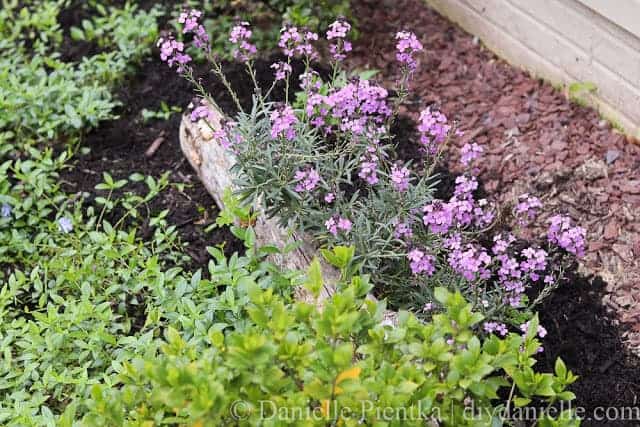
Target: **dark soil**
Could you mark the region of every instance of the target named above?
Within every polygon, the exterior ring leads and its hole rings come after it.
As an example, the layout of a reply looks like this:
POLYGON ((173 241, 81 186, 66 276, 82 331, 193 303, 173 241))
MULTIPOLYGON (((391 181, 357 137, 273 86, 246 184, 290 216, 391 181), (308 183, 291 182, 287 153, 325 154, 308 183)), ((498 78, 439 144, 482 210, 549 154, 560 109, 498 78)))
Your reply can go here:
MULTIPOLYGON (((184 191, 173 185, 149 203, 150 214, 155 215, 166 209, 170 210, 166 220, 177 227, 186 251, 194 260, 192 267, 205 267, 209 258, 205 248, 225 243, 225 252, 229 253, 241 250, 243 245, 226 229, 216 229, 206 234, 204 229, 214 221, 218 213, 214 202, 184 157, 179 145, 178 131, 181 115, 175 112, 167 121, 153 119, 145 123, 141 113, 143 109, 159 111, 161 102, 186 110, 193 97, 193 92, 189 84, 163 63, 154 58, 144 62, 138 73, 127 81, 117 95, 123 106, 117 112, 121 118, 105 122, 84 137, 83 146, 91 149, 87 155, 81 155, 76 166, 62 175, 66 192, 88 192, 91 198, 105 195, 95 190, 95 186, 103 181, 102 172, 107 172, 115 179, 124 179, 136 172, 157 178, 169 171, 169 182, 185 184, 184 191), (144 153, 158 137, 164 140, 154 154, 148 157, 144 153)), ((133 189, 140 194, 146 194, 146 186, 141 183, 133 189)), ((140 231, 146 237, 151 231, 144 223, 140 231)), ((131 192, 131 185, 127 185, 123 190, 131 192)), ((212 87, 214 95, 218 88, 212 87)))
MULTIPOLYGON (((588 419, 603 414, 595 412, 597 407, 634 408, 640 407, 640 361, 625 348, 619 327, 615 325, 602 302, 602 297, 606 293, 605 284, 600 278, 575 276, 544 301, 540 310, 540 321, 548 331, 548 335, 542 340, 545 350, 539 359, 538 370, 552 372, 556 358, 561 357, 570 369, 581 378, 571 387, 577 397, 574 405, 585 409, 583 426, 640 426, 640 419, 629 421, 608 421, 588 419)), ((636 408, 636 416, 640 414, 640 410, 636 408)))

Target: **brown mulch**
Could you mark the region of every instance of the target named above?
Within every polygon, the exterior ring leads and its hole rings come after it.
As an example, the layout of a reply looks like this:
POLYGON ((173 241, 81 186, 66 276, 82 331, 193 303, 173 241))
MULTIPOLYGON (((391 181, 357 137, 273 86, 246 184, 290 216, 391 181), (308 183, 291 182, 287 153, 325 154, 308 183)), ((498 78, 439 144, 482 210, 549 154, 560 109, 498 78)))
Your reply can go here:
MULTIPOLYGON (((625 336, 632 347, 640 349, 640 222, 640 147, 617 131, 593 109, 570 102, 561 91, 498 58, 474 38, 418 0, 400 0, 387 7, 377 1, 359 0, 354 3, 361 34, 348 63, 352 68, 377 68, 388 86, 397 79, 393 35, 400 29, 409 29, 417 34, 426 49, 412 84, 413 97, 407 113, 413 115, 430 105, 438 107, 466 133, 455 142, 460 147, 467 142, 478 142, 485 150, 480 170, 486 189, 498 202, 513 202, 519 194, 528 193, 538 196, 546 203, 543 216, 556 212, 566 213, 588 230, 588 251, 581 267, 602 277, 608 284, 605 302, 629 328, 625 336)), ((456 154, 452 152, 450 168, 459 170, 456 154)))

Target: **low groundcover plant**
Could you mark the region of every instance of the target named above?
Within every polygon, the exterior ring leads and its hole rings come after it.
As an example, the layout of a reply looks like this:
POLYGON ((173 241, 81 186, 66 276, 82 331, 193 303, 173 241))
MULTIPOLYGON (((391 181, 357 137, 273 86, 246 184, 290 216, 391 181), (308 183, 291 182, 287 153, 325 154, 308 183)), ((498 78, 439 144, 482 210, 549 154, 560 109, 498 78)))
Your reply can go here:
MULTIPOLYGON (((460 160, 468 171, 455 178, 455 191, 445 201, 434 198, 440 176, 434 172, 450 141, 461 134, 443 113, 429 107, 421 112, 416 130, 421 158, 408 160, 400 158, 396 149, 398 141, 391 131, 401 104, 405 101, 423 46, 413 33, 401 30, 396 36, 397 60, 401 76, 392 92, 363 76, 347 74, 340 65, 352 47, 347 38, 351 25, 340 19, 331 25, 324 41, 314 32, 294 27, 283 27, 278 45, 286 59, 273 64, 274 80, 269 88, 258 87, 254 65, 257 54, 249 22, 239 22, 232 30, 229 39, 234 58, 246 64, 248 75, 255 86, 253 108, 245 112, 223 72, 223 66, 210 49, 206 32, 198 21, 199 12, 191 10, 180 17, 185 35, 192 35, 192 44, 179 42, 170 36, 159 41, 162 59, 193 83, 201 99, 191 114, 191 119, 208 121, 216 104, 191 69, 189 49, 198 49, 207 55, 215 75, 225 84, 236 103, 238 114, 219 129, 214 129, 214 139, 235 155, 238 192, 247 205, 262 199, 270 216, 279 216, 284 226, 294 226, 310 233, 322 246, 355 245, 357 261, 365 272, 374 272, 378 293, 387 296, 398 306, 408 306, 426 318, 441 308, 432 293, 437 286, 458 290, 488 319, 483 328, 487 333, 507 334, 507 324, 523 328, 534 307, 559 284, 572 255, 583 255, 585 229, 573 226, 569 218, 561 216, 552 217, 546 241, 522 247, 517 238, 518 229, 494 234, 496 211, 486 199, 477 199, 478 182, 474 163, 479 162, 483 148, 474 142, 463 146, 460 160), (325 78, 311 66, 324 47, 332 65, 325 78), (291 67, 295 61, 304 63, 304 73, 294 78, 291 67), (274 88, 284 86, 284 103, 274 99, 274 88), (293 100, 289 88, 301 88, 293 100)), ((522 228, 534 222, 541 204, 538 198, 523 194, 512 211, 522 228)))
MULTIPOLYGON (((365 299, 371 285, 367 276, 353 276, 346 273, 341 279, 338 292, 326 301, 322 310, 306 302, 294 302, 246 277, 228 290, 246 302, 239 315, 247 319, 234 328, 212 329, 209 334, 210 346, 203 349, 184 340, 176 330, 168 329, 161 358, 137 359, 125 365, 119 387, 94 386, 89 404, 90 411, 84 419, 88 426, 139 426, 169 424, 213 426, 222 425, 280 425, 309 426, 404 425, 481 426, 509 424, 521 407, 534 401, 547 409, 556 404, 568 405, 574 394, 564 389, 577 379, 558 358, 554 374, 537 374, 532 367, 540 345, 536 337, 537 318, 533 318, 530 331, 523 335, 512 333, 503 338, 493 336, 482 343, 472 331, 482 318, 460 294, 436 287, 434 294, 443 311, 426 324, 407 312, 400 313, 398 327, 382 324, 384 305, 365 299), (496 404, 500 396, 505 396, 506 404, 496 404)), ((542 409, 537 418, 538 426, 578 426, 579 422, 568 409, 554 418, 542 409)), ((323 282, 317 259, 307 273, 305 285, 317 297, 323 282)), ((350 262, 340 246, 328 259, 338 260, 334 265, 341 268, 350 262)))

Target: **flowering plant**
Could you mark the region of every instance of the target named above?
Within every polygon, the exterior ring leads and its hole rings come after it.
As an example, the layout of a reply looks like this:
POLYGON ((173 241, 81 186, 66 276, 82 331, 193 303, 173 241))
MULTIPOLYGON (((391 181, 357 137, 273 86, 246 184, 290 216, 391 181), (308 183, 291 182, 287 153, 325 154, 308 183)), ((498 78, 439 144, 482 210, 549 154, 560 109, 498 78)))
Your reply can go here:
MULTIPOLYGON (((206 34, 197 20, 198 12, 184 13, 184 32, 194 34, 194 45, 208 53, 213 71, 233 96, 238 112, 233 120, 213 129, 214 139, 234 154, 239 195, 246 204, 262 201, 269 216, 279 216, 283 226, 292 226, 310 233, 322 246, 353 245, 356 249, 356 261, 364 271, 376 272, 377 293, 389 297, 396 306, 408 306, 428 317, 436 307, 433 291, 438 285, 458 290, 488 319, 483 330, 506 335, 506 322, 519 327, 531 317, 530 310, 561 281, 567 251, 581 256, 585 230, 571 225, 568 217, 553 218, 547 241, 542 245, 520 247, 513 233, 496 234, 491 245, 486 235, 495 224, 495 212, 487 200, 475 198, 479 186, 473 165, 481 157, 482 147, 474 143, 462 148, 461 163, 469 170, 456 178, 453 193, 440 200, 435 197, 440 176, 434 171, 451 140, 461 134, 442 112, 429 107, 420 113, 416 130, 420 159, 401 158, 395 147, 399 141, 392 131, 399 109, 408 95, 412 77, 424 48, 416 35, 406 30, 397 33, 397 58, 400 75, 393 92, 362 76, 345 73, 340 64, 352 47, 347 38, 351 25, 339 19, 330 26, 323 46, 317 33, 293 27, 283 27, 278 45, 285 58, 270 65, 275 75, 269 88, 259 87, 254 66, 257 54, 249 22, 237 23, 229 38, 235 59, 244 63, 255 88, 252 108, 245 110, 226 79, 221 62, 209 50, 206 34), (319 59, 325 46, 332 70, 314 69, 313 61, 319 59), (535 298, 532 302, 525 292, 535 285, 535 298), (274 95, 284 85, 283 100, 274 95), (294 76, 293 65, 304 71, 294 76), (293 99, 293 88, 300 88, 293 99)), ((215 102, 189 67, 190 57, 184 53, 184 46, 171 38, 160 41, 161 57, 193 83, 202 100, 191 114, 192 120, 210 120, 215 102)), ((524 194, 514 211, 523 226, 534 220, 541 205, 539 200, 524 194)))

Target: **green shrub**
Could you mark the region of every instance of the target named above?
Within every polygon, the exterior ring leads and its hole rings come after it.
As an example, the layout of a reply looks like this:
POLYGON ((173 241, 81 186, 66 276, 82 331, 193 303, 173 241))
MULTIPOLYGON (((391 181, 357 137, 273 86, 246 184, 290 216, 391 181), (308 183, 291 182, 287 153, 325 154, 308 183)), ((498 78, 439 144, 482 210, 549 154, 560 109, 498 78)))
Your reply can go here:
MULTIPOLYGON (((555 375, 536 373, 533 367, 540 345, 535 336, 536 319, 527 335, 510 334, 504 339, 493 336, 482 343, 472 330, 482 319, 460 295, 437 287, 435 296, 446 310, 425 324, 406 312, 400 313, 397 328, 382 324, 384 305, 364 298, 371 287, 367 276, 343 276, 338 290, 320 309, 306 302, 293 302, 247 278, 226 291, 247 298, 238 315, 246 321, 236 325, 220 324, 207 332, 211 347, 203 348, 189 343, 174 329, 168 328, 162 356, 136 360, 125 364, 118 383, 94 386, 84 426, 141 426, 170 424, 202 426, 227 425, 425 425, 425 419, 443 426, 481 426, 502 425, 501 413, 536 401, 548 405, 573 399, 573 394, 564 389, 576 379, 558 359, 555 375), (509 396, 505 404, 499 397, 509 396)), ((323 284, 317 260, 312 265, 305 282, 308 289, 318 291, 323 284)), ((576 426, 580 423, 566 410, 555 423, 541 415, 540 425, 576 426)), ((336 248, 331 258, 341 259, 337 266, 348 264, 344 248, 336 248)))

